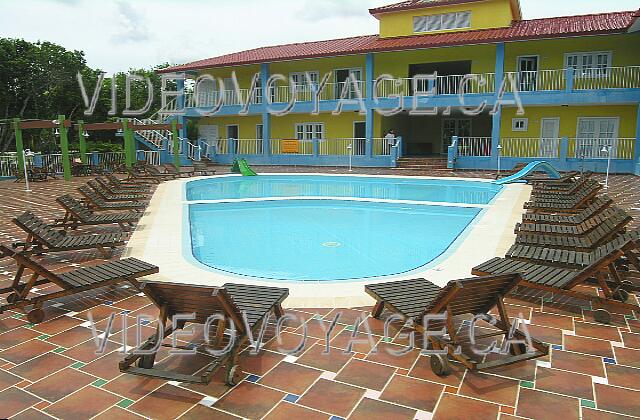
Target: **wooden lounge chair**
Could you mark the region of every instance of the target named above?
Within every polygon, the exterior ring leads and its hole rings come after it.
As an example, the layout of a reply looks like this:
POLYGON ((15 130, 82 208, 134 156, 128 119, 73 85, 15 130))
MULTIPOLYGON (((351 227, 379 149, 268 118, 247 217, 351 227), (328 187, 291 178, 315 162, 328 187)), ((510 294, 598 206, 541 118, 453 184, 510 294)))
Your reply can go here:
POLYGON ((200 162, 194 161, 193 164, 194 172, 202 176, 216 175, 216 170, 208 165, 204 162, 200 162))
POLYGON ((195 175, 195 171, 193 167, 181 167, 179 171, 173 164, 164 164, 163 167, 167 173, 175 175, 177 177, 190 177, 195 175))
POLYGON ((90 187, 104 200, 108 202, 133 201, 139 201, 148 200, 148 196, 141 194, 113 194, 108 191, 102 187, 99 183, 94 180, 91 180, 86 183, 90 187))
POLYGON ((18 242, 13 244, 13 248, 23 247, 22 252, 26 254, 49 252, 62 252, 76 250, 81 250, 96 249, 106 258, 110 258, 112 253, 111 251, 117 247, 125 244, 126 234, 122 233, 115 233, 95 235, 68 235, 63 231, 59 231, 46 224, 42 219, 27 211, 20 216, 13 219, 15 224, 27 233, 27 237, 24 242, 18 242))
POLYGON ((163 181, 157 177, 150 176, 145 172, 139 172, 129 168, 125 168, 125 170, 128 175, 127 181, 130 182, 140 183, 147 184, 157 184, 163 181))
POLYGON ((524 208, 530 212, 539 213, 575 213, 580 211, 591 204, 597 194, 602 187, 600 186, 595 186, 591 188, 583 190, 577 194, 564 198, 556 198, 552 199, 541 197, 543 198, 531 197, 535 200, 525 203, 524 208))
POLYGON ((91 267, 77 269, 61 274, 55 274, 21 252, 15 252, 7 247, 0 244, 0 257, 12 257, 16 262, 18 267, 16 275, 10 287, 0 289, 0 295, 6 295, 6 303, 0 306, 0 313, 10 310, 32 306, 31 310, 26 314, 30 323, 41 323, 45 315, 42 307, 45 302, 63 297, 118 284, 159 272, 157 267, 134 258, 130 258, 106 263, 91 267), (61 288, 53 291, 46 290, 44 294, 30 294, 34 287, 51 282, 61 288), (27 281, 22 280, 26 269, 32 272, 27 281))
MULTIPOLYGON (((622 233, 624 229, 633 219, 624 211, 617 209, 610 217, 599 220, 599 223, 591 230, 584 234, 573 235, 559 233, 559 229, 551 233, 519 233, 516 238, 516 244, 526 245, 543 246, 552 248, 573 250, 578 251, 590 251, 607 242, 622 233)), ((560 228, 562 225, 537 225, 552 228, 560 228)))
MULTIPOLYGON (((366 293, 373 297, 377 302, 372 311, 372 316, 377 319, 385 309, 413 321, 416 330, 422 334, 426 330, 441 330, 444 325, 449 338, 431 335, 429 340, 433 350, 446 350, 449 356, 459 361, 470 370, 483 370, 511 364, 543 356, 548 354, 548 346, 532 338, 533 350, 520 345, 509 347, 511 356, 503 357, 489 361, 463 350, 469 344, 471 333, 460 321, 468 320, 470 315, 487 315, 491 309, 497 306, 499 317, 490 333, 478 334, 474 328, 474 334, 476 339, 503 336, 508 340, 522 340, 526 337, 520 330, 513 330, 502 299, 523 280, 519 274, 504 274, 491 276, 452 281, 442 288, 424 279, 407 280, 394 282, 373 284, 365 286, 366 293), (426 315, 434 315, 446 313, 446 323, 425 326, 423 320, 426 315)), ((447 375, 450 371, 447 356, 439 354, 430 355, 432 370, 438 375, 447 375)))
POLYGON ((517 235, 524 234, 555 235, 560 235, 575 236, 586 235, 599 227, 603 225, 610 225, 616 221, 624 222, 626 220, 628 224, 633 219, 623 210, 616 207, 611 207, 596 215, 578 224, 571 224, 567 225, 557 224, 533 223, 520 223, 516 224, 515 232, 517 235))
POLYGON ((160 171, 157 167, 149 165, 144 166, 144 171, 150 176, 163 180, 171 180, 175 179, 179 177, 179 175, 171 173, 163 172, 160 171))
POLYGON ((636 245, 628 241, 619 247, 615 248, 587 266, 580 269, 565 268, 527 262, 510 258, 494 258, 473 268, 472 275, 494 275, 517 272, 522 273, 523 280, 520 285, 525 288, 542 291, 546 293, 564 296, 595 304, 594 316, 598 322, 611 323, 611 313, 600 306, 610 306, 626 311, 638 311, 640 307, 625 303, 629 296, 616 267, 616 262, 625 255, 625 248, 636 245), (590 280, 595 280, 604 294, 604 298, 596 294, 591 294, 573 289, 590 280))
POLYGON ((155 354, 141 356, 134 351, 118 364, 122 372, 183 382, 200 383, 208 383, 215 372, 226 364, 226 381, 228 385, 235 385, 238 372, 238 353, 247 340, 247 334, 261 327, 263 322, 267 322, 272 311, 278 319, 283 315, 281 304, 288 295, 288 289, 250 285, 226 284, 221 288, 216 287, 158 282, 146 282, 139 287, 160 310, 159 322, 157 333, 140 346, 137 350, 157 350, 158 338, 162 341, 176 330, 183 328, 184 324, 173 325, 172 320, 175 315, 193 315, 193 323, 204 325, 206 330, 215 325, 216 330, 213 347, 219 349, 224 348, 228 342, 223 345, 225 329, 230 327, 231 320, 236 333, 236 338, 230 348, 224 355, 212 358, 212 362, 193 375, 188 375, 154 368, 155 354), (225 316, 225 321, 211 319, 215 315, 225 316), (246 314, 246 325, 242 315, 246 314), (247 324, 251 331, 246 331, 247 324))
POLYGON ((532 195, 536 197, 540 196, 542 197, 546 196, 551 197, 565 197, 569 195, 575 194, 581 190, 581 189, 586 188, 592 185, 598 184, 598 182, 587 177, 585 178, 583 177, 573 183, 567 184, 567 188, 554 188, 534 187, 532 191, 532 195))
POLYGON ((132 190, 133 189, 124 188, 113 186, 110 182, 105 179, 101 177, 96 177, 95 180, 103 189, 114 195, 132 194, 136 194, 141 195, 147 197, 150 193, 148 189, 142 189, 138 191, 132 190))
POLYGON ((120 188, 123 192, 140 193, 146 193, 150 191, 150 186, 145 184, 137 183, 132 183, 125 180, 121 180, 112 174, 106 174, 105 176, 110 183, 114 188, 120 188))
POLYGON ((581 181, 585 181, 591 179, 593 172, 589 171, 581 174, 577 172, 571 172, 564 175, 559 179, 554 179, 542 181, 536 181, 531 183, 534 189, 540 191, 564 191, 573 188, 574 184, 581 181))
MULTIPOLYGON (((535 263, 575 269, 583 268, 592 264, 601 258, 617 249, 621 249, 624 253, 624 258, 616 262, 618 267, 631 264, 640 272, 640 261, 636 253, 640 248, 640 231, 632 231, 619 236, 589 252, 534 246, 515 244, 506 252, 506 257, 535 263)), ((629 292, 629 286, 625 289, 629 292)))
POLYGON ((139 201, 123 202, 108 202, 94 192, 93 190, 86 186, 79 186, 78 191, 85 197, 85 201, 89 209, 96 211, 119 210, 127 210, 142 211, 147 207, 148 203, 139 201))
POLYGON ((124 231, 129 231, 131 226, 140 219, 140 213, 134 212, 100 214, 96 214, 87 208, 79 201, 67 194, 57 198, 56 200, 65 210, 65 216, 61 219, 55 220, 55 226, 60 226, 64 228, 76 229, 80 226, 106 225, 113 224, 117 224, 124 231))
POLYGON ((568 195, 562 194, 556 191, 552 192, 545 192, 536 194, 532 194, 531 201, 535 203, 542 202, 548 202, 565 201, 570 198, 577 196, 596 193, 600 191, 603 187, 596 181, 592 180, 588 180, 587 182, 580 184, 577 190, 568 195))
POLYGON ((529 223, 561 224, 568 225, 577 225, 600 213, 608 208, 613 204, 613 200, 607 195, 605 194, 600 196, 587 207, 574 214, 554 214, 532 213, 527 213, 523 215, 523 223, 529 223))

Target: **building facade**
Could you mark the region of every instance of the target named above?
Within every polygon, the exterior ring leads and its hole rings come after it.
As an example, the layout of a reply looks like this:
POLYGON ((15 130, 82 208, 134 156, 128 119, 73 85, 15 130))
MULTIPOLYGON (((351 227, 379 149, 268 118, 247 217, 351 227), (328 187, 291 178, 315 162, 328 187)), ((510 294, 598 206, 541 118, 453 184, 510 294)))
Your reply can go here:
MULTIPOLYGON (((183 151, 191 157, 204 155, 225 164, 240 156, 255 164, 344 165, 394 167, 402 156, 445 156, 450 167, 465 169, 487 169, 506 168, 528 160, 546 159, 561 169, 611 170, 620 173, 640 173, 640 10, 529 20, 523 20, 518 0, 410 0, 368 11, 379 21, 379 34, 334 40, 267 47, 193 62, 161 71, 168 77, 177 77, 180 93, 160 111, 159 118, 180 118, 197 126, 199 140, 184 141, 183 151), (395 131, 395 141, 386 134, 395 131)), ((162 147, 161 134, 146 145, 162 147)))

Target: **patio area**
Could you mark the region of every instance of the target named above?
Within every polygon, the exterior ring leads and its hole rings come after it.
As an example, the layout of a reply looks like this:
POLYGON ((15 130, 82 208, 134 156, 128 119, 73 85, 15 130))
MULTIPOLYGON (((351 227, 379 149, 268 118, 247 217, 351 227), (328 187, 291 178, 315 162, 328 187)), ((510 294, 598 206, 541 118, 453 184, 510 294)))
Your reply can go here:
MULTIPOLYGON (((612 325, 596 324, 592 313, 565 302, 531 302, 507 297, 508 315, 525 319, 532 336, 551 345, 550 356, 481 373, 471 373, 453 363, 454 373, 445 378, 434 375, 428 358, 415 349, 401 357, 391 357, 385 349, 399 350, 407 344, 401 329, 396 328, 392 339, 383 340, 383 321, 368 318, 379 352, 358 343, 350 354, 345 351, 358 316, 372 308, 287 309, 305 322, 308 337, 304 349, 294 357, 279 351, 280 347, 294 348, 301 340, 302 324, 290 323, 285 329, 282 346, 271 336, 259 356, 250 356, 247 349, 240 357, 244 380, 232 389, 225 385, 221 371, 208 385, 195 385, 122 374, 117 365, 123 358, 123 337, 133 347, 136 335, 136 315, 158 316, 158 310, 145 296, 129 287, 117 287, 54 301, 45 307, 46 321, 36 325, 29 324, 24 313, 10 311, 0 314, 0 418, 34 419, 41 418, 169 419, 173 418, 260 419, 494 419, 523 418, 546 419, 620 419, 640 416, 640 320, 616 313, 612 325), (96 355, 90 319, 100 335, 105 330, 110 314, 116 314, 104 355, 96 355), (321 355, 326 346, 325 331, 338 313, 340 317, 329 338, 330 355, 321 355)), ((9 244, 25 238, 10 219, 29 209, 51 222, 64 215, 54 198, 67 193, 77 196, 76 188, 89 179, 77 178, 70 182, 60 180, 32 184, 32 193, 24 192, 24 184, 0 180, 0 243, 9 244)), ((640 228, 640 184, 637 176, 613 175, 607 194, 634 218, 630 228, 640 228)), ((103 262, 94 251, 43 255, 38 260, 55 273, 103 262)), ((166 358, 172 369, 189 375, 208 363, 207 357, 185 356, 166 358)), ((13 259, 0 259, 0 287, 9 286, 16 271, 13 259)), ((490 178, 494 173, 465 171, 456 173, 415 171, 416 175, 480 177, 490 178)), ((306 167, 256 167, 257 172, 310 172, 306 167)), ((398 170, 353 168, 355 174, 399 174, 398 170)), ((314 172, 347 173, 346 168, 313 168, 314 172)), ((144 339, 154 332, 154 325, 142 325, 144 339)), ((85 232, 105 232, 111 229, 83 228, 85 232)), ((118 259, 128 251, 117 250, 112 259, 118 259)), ((229 172, 226 166, 217 168, 218 173, 229 172)), ((597 288, 582 287, 598 294, 597 288)), ((401 175, 413 175, 412 171, 402 171, 401 175)), ((594 175, 601 182, 604 176, 594 175)))

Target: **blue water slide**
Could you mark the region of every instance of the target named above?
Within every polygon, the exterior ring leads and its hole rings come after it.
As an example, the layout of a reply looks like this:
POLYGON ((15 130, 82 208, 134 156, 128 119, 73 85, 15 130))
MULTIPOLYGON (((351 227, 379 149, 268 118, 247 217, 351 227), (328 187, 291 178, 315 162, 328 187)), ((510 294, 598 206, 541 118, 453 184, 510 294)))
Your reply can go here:
POLYGON ((519 182, 526 182, 522 179, 534 172, 538 172, 543 171, 547 173, 551 179, 559 179, 561 175, 552 165, 545 161, 535 161, 530 163, 524 168, 520 171, 515 174, 505 178, 498 180, 494 181, 495 184, 501 185, 519 182))

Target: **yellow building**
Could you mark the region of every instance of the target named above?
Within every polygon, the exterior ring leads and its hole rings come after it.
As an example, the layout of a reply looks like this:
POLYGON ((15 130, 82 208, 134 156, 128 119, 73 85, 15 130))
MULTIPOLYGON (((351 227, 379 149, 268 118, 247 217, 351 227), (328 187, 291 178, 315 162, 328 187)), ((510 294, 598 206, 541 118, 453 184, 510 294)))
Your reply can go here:
POLYGON ((402 166, 403 156, 440 157, 456 168, 492 169, 501 159, 505 167, 520 161, 545 158, 563 169, 585 167, 600 171, 610 156, 617 172, 637 172, 640 137, 639 120, 640 86, 640 10, 528 20, 523 19, 518 0, 409 0, 368 11, 379 21, 379 35, 267 47, 206 59, 166 69, 161 72, 186 79, 184 92, 160 112, 164 118, 174 113, 197 124, 199 139, 191 138, 192 145, 201 145, 206 155, 219 162, 228 163, 240 154, 254 164, 346 165, 349 157, 356 166, 402 166))

